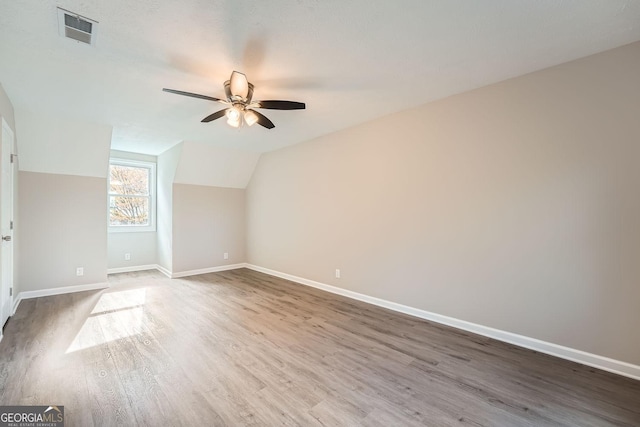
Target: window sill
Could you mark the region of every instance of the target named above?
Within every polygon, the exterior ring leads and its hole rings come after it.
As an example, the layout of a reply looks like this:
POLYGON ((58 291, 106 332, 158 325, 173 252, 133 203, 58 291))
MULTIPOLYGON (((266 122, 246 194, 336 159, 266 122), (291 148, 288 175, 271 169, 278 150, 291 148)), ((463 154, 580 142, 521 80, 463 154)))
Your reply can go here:
POLYGON ((156 227, 154 226, 152 227, 108 227, 108 233, 137 233, 156 232, 156 227))

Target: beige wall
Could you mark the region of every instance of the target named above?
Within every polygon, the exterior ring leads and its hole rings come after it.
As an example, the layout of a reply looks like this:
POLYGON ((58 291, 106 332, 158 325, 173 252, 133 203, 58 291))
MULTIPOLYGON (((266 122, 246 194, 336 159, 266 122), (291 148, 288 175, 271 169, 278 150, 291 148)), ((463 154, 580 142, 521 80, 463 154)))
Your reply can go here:
POLYGON ((60 287, 106 282, 107 258, 106 231, 106 179, 102 178, 40 173, 21 171, 19 175, 19 193, 20 255, 18 267, 20 292, 60 287), (76 276, 76 267, 84 267, 84 276, 80 277, 76 276))
POLYGON ((173 184, 173 273, 177 273, 245 262, 245 189, 238 189, 182 184, 173 184), (226 260, 222 257, 226 251, 230 257, 226 260))
POLYGON ((620 48, 453 97, 262 156, 247 191, 248 259, 250 263, 456 318, 640 365, 640 284, 640 119, 640 43, 620 48), (335 268, 342 269, 342 279, 334 279, 335 268))
POLYGON ((107 233, 107 250, 108 262, 107 264, 109 269, 126 268, 134 268, 140 266, 156 265, 157 261, 156 247, 157 245, 157 233, 152 230, 147 232, 113 232, 107 233), (130 254, 130 260, 125 260, 125 254, 130 254))
POLYGON ((19 154, 19 185, 17 225, 18 280, 17 284, 20 292, 106 282, 107 253, 106 249, 106 179, 112 128, 108 125, 83 121, 61 116, 56 111, 45 114, 36 114, 26 108, 16 108, 17 141, 19 154), (76 277, 76 267, 84 267, 84 276, 76 277))

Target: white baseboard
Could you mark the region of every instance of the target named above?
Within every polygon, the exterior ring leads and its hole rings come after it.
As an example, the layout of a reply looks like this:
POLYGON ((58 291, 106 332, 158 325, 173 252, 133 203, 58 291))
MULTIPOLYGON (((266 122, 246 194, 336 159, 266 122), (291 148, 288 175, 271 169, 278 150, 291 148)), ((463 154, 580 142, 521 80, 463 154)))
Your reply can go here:
POLYGON ((157 264, 153 265, 148 265, 136 267, 113 269, 108 270, 108 274, 128 272, 150 270, 155 269, 169 278, 179 278, 196 275, 237 269, 246 267, 248 265, 244 263, 237 263, 239 264, 234 264, 200 269, 177 272, 173 272, 164 267, 157 264))
POLYGON ((12 316, 15 315, 17 309, 22 299, 19 293, 14 300, 12 315, 12 316))
POLYGON ((26 299, 42 297, 77 292, 92 290, 105 289, 109 287, 109 282, 102 282, 100 283, 88 284, 54 288, 32 291, 24 291, 19 293, 14 300, 12 315, 15 315, 16 311, 22 300, 26 299))
POLYGON ((209 273, 218 272, 243 268, 247 266, 245 263, 241 263, 237 264, 234 264, 208 268, 193 270, 171 273, 169 277, 174 278, 178 278, 196 275, 209 273))
POLYGON ((640 366, 598 355, 509 332, 430 312, 359 293, 307 279, 246 263, 245 267, 263 273, 336 294, 375 305, 420 318, 460 329, 508 343, 596 368, 631 378, 640 380, 640 366))
POLYGON ((156 269, 163 274, 169 278, 173 277, 172 276, 172 272, 167 269, 159 265, 156 265, 156 269))
POLYGON ((125 267, 116 268, 112 268, 107 270, 107 274, 112 274, 132 272, 149 270, 158 269, 158 267, 155 263, 150 265, 145 265, 125 267))
POLYGON ((235 264, 201 269, 178 272, 174 273, 163 267, 157 264, 129 267, 113 268, 107 270, 107 274, 112 274, 134 272, 138 271, 157 270, 161 273, 170 278, 179 278, 207 273, 218 272, 242 268, 247 265, 243 263, 235 264))
POLYGON ((53 288, 46 289, 34 291, 26 291, 20 292, 18 297, 18 301, 15 305, 16 309, 20 301, 24 299, 36 298, 41 297, 85 291, 92 290, 104 289, 109 287, 109 282, 100 282, 102 283, 97 283, 81 285, 53 288))

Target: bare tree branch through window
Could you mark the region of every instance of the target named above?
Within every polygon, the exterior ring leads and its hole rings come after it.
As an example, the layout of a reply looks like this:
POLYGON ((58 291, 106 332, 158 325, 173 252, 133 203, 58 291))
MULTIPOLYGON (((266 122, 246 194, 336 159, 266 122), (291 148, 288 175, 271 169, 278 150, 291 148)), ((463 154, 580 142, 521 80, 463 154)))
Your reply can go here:
POLYGON ((110 164, 109 197, 109 224, 112 226, 142 226, 149 225, 150 217, 150 168, 140 167, 110 164))

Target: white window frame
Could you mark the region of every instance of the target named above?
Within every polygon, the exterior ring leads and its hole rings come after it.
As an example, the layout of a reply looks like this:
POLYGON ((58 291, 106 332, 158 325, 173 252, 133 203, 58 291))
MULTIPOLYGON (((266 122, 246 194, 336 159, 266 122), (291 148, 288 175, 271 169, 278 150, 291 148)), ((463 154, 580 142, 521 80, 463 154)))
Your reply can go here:
POLYGON ((156 231, 156 163, 144 161, 111 157, 109 163, 109 167, 107 177, 107 223, 109 232, 147 232, 156 231), (129 167, 144 168, 149 169, 149 195, 140 197, 149 197, 149 225, 120 225, 114 226, 110 225, 110 197, 114 196, 110 190, 110 180, 111 176, 110 169, 111 165, 115 165, 129 167))

